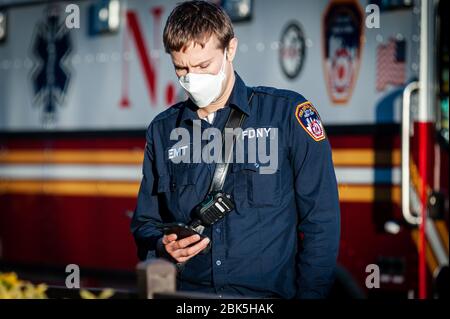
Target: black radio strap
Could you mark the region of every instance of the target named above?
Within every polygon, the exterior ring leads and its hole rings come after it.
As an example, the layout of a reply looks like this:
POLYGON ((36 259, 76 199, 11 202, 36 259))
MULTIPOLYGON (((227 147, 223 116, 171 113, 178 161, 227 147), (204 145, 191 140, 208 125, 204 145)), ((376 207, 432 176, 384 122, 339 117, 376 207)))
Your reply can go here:
MULTIPOLYGON (((222 162, 216 163, 215 172, 214 170, 213 178, 209 190, 208 194, 213 193, 211 192, 222 190, 226 177, 230 162, 231 162, 233 154, 233 150, 236 139, 236 137, 233 133, 234 129, 241 126, 246 116, 243 112, 232 107, 229 116, 222 132, 222 162), (233 143, 225 143, 228 134, 233 134, 233 143)), ((248 104, 250 105, 251 100, 253 96, 253 91, 251 88, 247 88, 248 104)))

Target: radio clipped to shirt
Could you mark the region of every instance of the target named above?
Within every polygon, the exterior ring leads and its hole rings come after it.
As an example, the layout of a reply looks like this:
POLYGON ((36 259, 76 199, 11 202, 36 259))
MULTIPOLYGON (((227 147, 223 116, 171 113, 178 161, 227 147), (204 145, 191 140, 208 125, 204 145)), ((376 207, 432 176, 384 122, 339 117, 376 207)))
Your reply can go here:
POLYGON ((199 204, 195 207, 194 212, 196 219, 191 223, 191 227, 195 229, 199 226, 209 227, 219 220, 223 218, 236 207, 231 196, 221 191, 215 191, 208 194, 206 198, 199 204))
POLYGON ((234 209, 235 205, 230 195, 220 191, 218 191, 210 194, 199 204, 194 209, 195 218, 189 225, 179 222, 171 223, 163 223, 157 224, 158 228, 162 229, 165 235, 176 234, 177 236, 177 241, 194 235, 199 235, 201 240, 208 236, 203 235, 204 227, 210 227, 219 220, 223 218, 234 209))

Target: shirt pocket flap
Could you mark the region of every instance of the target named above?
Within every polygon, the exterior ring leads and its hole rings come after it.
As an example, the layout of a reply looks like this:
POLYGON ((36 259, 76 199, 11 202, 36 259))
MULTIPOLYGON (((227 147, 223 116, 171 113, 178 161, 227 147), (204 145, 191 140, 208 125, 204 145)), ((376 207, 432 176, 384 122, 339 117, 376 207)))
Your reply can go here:
POLYGON ((157 186, 157 191, 158 193, 162 193, 170 191, 170 176, 160 176, 158 177, 157 186))
POLYGON ((258 172, 259 170, 259 164, 257 163, 235 163, 233 164, 232 165, 232 172, 237 172, 245 170, 249 170, 254 172, 258 172))
POLYGON ((171 179, 171 183, 176 185, 177 186, 181 186, 192 185, 196 184, 198 178, 198 174, 197 170, 198 166, 192 163, 188 164, 181 163, 179 164, 174 165, 173 173, 171 179))

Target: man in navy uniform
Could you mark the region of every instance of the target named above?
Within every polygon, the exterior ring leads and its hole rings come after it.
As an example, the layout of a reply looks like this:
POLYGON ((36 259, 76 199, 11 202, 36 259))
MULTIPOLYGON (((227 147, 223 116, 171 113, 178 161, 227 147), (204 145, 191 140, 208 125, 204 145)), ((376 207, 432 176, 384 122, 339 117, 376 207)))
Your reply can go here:
POLYGON ((154 118, 147 129, 142 181, 131 226, 140 259, 167 258, 178 265, 177 284, 179 290, 210 293, 219 295, 261 298, 325 298, 333 282, 340 237, 340 217, 337 184, 333 166, 330 146, 319 115, 313 104, 296 92, 268 87, 248 88, 233 68, 233 60, 237 51, 238 41, 234 34, 230 19, 221 8, 208 2, 192 1, 179 4, 168 17, 163 36, 164 45, 172 60, 179 81, 189 97, 186 101, 175 104, 154 118), (196 234, 181 240, 174 234, 165 235, 155 224, 175 221, 189 224, 193 209, 206 198, 214 173, 216 163, 177 163, 172 160, 192 148, 192 141, 181 147, 169 137, 174 130, 182 128, 192 133, 195 126, 203 130, 210 128, 223 129, 232 108, 246 115, 242 125, 244 143, 256 137, 255 132, 266 132, 277 128, 278 147, 277 151, 278 160, 276 169, 270 174, 263 174, 259 169, 262 162, 231 163, 223 188, 224 192, 232 195, 235 207, 230 213, 205 230, 206 239, 196 234))

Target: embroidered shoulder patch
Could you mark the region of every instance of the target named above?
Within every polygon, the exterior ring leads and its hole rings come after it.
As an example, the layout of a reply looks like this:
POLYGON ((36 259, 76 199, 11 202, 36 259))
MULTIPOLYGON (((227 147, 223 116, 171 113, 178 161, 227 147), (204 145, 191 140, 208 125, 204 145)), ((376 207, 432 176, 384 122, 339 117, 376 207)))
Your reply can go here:
POLYGON ((325 139, 325 132, 319 115, 317 111, 312 104, 308 101, 299 104, 296 108, 295 115, 299 123, 306 132, 316 141, 320 141, 325 139))

